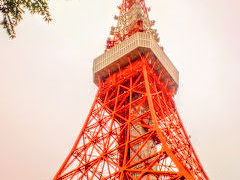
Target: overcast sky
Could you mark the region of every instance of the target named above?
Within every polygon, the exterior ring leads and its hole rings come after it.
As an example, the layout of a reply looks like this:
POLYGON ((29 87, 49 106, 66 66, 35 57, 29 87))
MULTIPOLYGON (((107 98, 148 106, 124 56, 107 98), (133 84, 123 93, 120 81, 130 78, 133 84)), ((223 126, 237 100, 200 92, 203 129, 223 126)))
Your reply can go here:
MULTIPOLYGON (((4 31, 0 29, 0 160, 0 180, 47 180, 52 178, 70 150, 84 122, 94 98, 97 89, 92 80, 92 60, 104 52, 105 44, 111 26, 115 24, 113 17, 118 14, 117 6, 121 0, 51 0, 50 9, 54 21, 48 25, 38 16, 27 15, 17 28, 17 38, 11 41, 4 31)), ((207 173, 212 180, 233 180, 240 179, 239 169, 240 153, 240 76, 239 67, 240 47, 240 0, 147 0, 147 4, 151 7, 150 18, 157 21, 154 27, 159 31, 160 42, 169 57, 180 72, 180 85, 178 93, 175 98, 179 112, 196 151, 207 173)))

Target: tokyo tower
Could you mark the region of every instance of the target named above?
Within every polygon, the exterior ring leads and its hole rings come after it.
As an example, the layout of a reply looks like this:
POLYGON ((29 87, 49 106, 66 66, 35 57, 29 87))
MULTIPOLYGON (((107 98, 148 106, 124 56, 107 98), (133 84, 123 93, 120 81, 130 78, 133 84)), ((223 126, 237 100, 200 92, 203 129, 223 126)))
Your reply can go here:
POLYGON ((173 98, 176 93, 178 86, 178 72, 167 56, 164 52, 162 47, 158 45, 158 33, 152 28, 154 21, 149 20, 148 14, 149 10, 146 6, 144 0, 122 0, 122 4, 118 7, 120 12, 119 16, 115 16, 117 23, 116 27, 112 27, 110 36, 107 41, 107 45, 104 54, 96 58, 93 63, 93 69, 94 83, 99 87, 94 101, 86 121, 69 154, 56 174, 53 180, 111 180, 115 179, 124 180, 207 180, 209 179, 202 166, 193 148, 177 111, 173 98))

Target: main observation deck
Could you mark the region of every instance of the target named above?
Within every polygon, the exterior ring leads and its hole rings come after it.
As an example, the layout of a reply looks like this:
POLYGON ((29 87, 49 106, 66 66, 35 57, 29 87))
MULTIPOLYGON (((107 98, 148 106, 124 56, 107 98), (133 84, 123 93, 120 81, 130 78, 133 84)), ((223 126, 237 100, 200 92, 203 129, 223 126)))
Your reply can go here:
POLYGON ((103 80, 111 74, 118 71, 120 65, 120 69, 121 68, 128 65, 132 61, 136 60, 139 56, 139 51, 142 54, 150 53, 152 58, 156 60, 155 70, 160 71, 164 71, 167 76, 166 78, 170 79, 170 85, 176 89, 177 89, 179 81, 179 73, 178 71, 164 52, 162 47, 160 47, 154 38, 150 33, 138 32, 107 51, 103 54, 96 58, 93 63, 93 71, 94 83, 98 86, 98 79, 103 80))

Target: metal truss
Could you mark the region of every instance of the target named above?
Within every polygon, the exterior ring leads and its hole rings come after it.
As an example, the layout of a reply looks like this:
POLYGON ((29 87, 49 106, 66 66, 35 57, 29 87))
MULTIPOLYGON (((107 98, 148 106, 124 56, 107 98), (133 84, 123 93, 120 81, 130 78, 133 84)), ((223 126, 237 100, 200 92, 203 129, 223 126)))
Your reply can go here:
POLYGON ((112 48, 116 45, 138 32, 146 32, 152 34, 152 35, 158 43, 159 40, 157 31, 154 29, 152 29, 153 24, 154 26, 155 21, 153 21, 149 20, 148 12, 150 11, 150 8, 147 8, 145 4, 145 0, 122 0, 122 4, 119 6, 120 14, 119 16, 115 16, 117 23, 116 27, 112 27, 111 31, 111 35, 108 39, 106 48, 107 50, 112 48))
POLYGON ((203 169, 196 155, 185 131, 174 102, 173 98, 173 94, 168 87, 168 80, 162 78, 163 74, 156 73, 155 69, 148 57, 144 56, 126 66, 119 69, 119 71, 107 77, 105 81, 99 83, 99 89, 89 114, 81 131, 71 151, 54 178, 54 180, 95 180, 99 179, 104 180, 111 180, 115 179, 126 180, 182 180, 186 179, 207 180, 208 178, 203 169))

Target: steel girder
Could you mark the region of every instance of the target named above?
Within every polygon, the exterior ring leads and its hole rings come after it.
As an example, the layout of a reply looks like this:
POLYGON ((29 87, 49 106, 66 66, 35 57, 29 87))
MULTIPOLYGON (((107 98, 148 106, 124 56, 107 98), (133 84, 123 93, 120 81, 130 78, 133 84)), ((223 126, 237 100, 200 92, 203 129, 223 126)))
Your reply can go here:
POLYGON ((72 149, 54 178, 54 180, 72 179, 87 180, 91 180, 100 179, 105 180, 109 179, 132 180, 148 179, 157 180, 181 180, 188 179, 207 180, 208 178, 201 165, 185 131, 174 102, 173 95, 167 85, 168 80, 163 80, 161 74, 157 74, 154 69, 154 65, 150 65, 150 59, 144 56, 137 60, 107 78, 104 82, 100 82, 97 94, 91 109, 83 127, 72 149))

